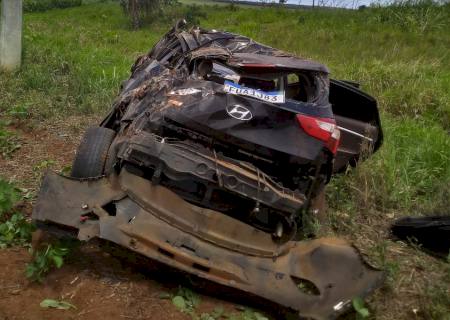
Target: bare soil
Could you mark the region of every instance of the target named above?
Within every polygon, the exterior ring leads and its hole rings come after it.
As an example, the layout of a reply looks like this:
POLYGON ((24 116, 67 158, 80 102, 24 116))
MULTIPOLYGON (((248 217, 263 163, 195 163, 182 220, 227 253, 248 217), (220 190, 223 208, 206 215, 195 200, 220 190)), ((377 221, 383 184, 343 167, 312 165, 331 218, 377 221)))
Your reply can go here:
POLYGON ((76 153, 76 149, 87 126, 96 124, 99 120, 94 117, 75 116, 64 119, 54 119, 50 122, 39 123, 33 122, 29 123, 21 122, 16 123, 7 129, 17 134, 19 140, 20 148, 12 154, 9 158, 3 159, 0 156, 0 176, 5 177, 18 186, 33 191, 37 191, 42 174, 48 169, 59 170, 71 165, 72 160, 76 153))
MULTIPOLYGON (((192 319, 189 315, 179 312, 173 305, 170 299, 166 299, 167 294, 177 292, 177 284, 169 279, 156 281, 151 274, 146 274, 132 266, 128 266, 124 261, 104 252, 96 245, 86 244, 75 253, 62 268, 52 271, 45 279, 43 283, 31 283, 24 277, 24 270, 26 263, 30 260, 30 256, 25 248, 12 248, 0 251, 0 262, 2 273, 0 277, 0 320, 25 319, 29 320, 40 319, 52 320, 71 319, 173 319, 177 320, 186 319, 192 319), (54 299, 68 301, 78 308, 68 310, 42 309, 39 304, 45 299, 54 299)), ((219 301, 211 297, 201 296, 201 304, 196 312, 212 312, 217 305, 221 305, 227 310, 235 309, 230 303, 219 301)), ((164 276, 161 272, 153 269, 153 273, 164 276)))

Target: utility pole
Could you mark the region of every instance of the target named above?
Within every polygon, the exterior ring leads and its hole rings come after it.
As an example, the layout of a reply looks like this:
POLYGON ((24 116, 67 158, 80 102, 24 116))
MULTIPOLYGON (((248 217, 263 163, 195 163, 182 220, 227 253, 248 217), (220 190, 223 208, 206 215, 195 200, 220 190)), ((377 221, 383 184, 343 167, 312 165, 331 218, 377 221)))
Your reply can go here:
POLYGON ((8 71, 11 71, 20 67, 21 62, 22 44, 22 0, 2 0, 1 3, 0 30, 0 67, 8 71))

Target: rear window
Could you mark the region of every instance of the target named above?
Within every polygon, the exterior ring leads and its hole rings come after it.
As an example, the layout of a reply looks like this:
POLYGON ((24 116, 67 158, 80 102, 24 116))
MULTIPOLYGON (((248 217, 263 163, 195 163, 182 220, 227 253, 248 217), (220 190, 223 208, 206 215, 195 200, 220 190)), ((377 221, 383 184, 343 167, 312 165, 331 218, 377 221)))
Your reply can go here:
POLYGON ((238 71, 218 62, 202 61, 198 66, 198 75, 209 81, 213 81, 220 84, 225 85, 233 83, 238 87, 244 89, 251 89, 270 94, 282 94, 283 98, 281 102, 289 101, 294 102, 315 103, 321 101, 324 96, 328 97, 328 79, 327 75, 316 72, 303 71, 295 72, 274 72, 274 69, 261 69, 263 72, 248 72, 238 71))
POLYGON ((328 102, 329 84, 328 75, 323 73, 308 71, 301 71, 294 73, 289 73, 284 75, 284 88, 286 100, 296 102, 301 102, 313 104, 324 102, 324 98, 328 102))
POLYGON ((286 98, 290 100, 300 101, 305 102, 311 102, 314 98, 315 91, 316 85, 315 81, 314 76, 310 74, 300 73, 291 73, 286 76, 287 81, 285 89, 286 93, 286 98))

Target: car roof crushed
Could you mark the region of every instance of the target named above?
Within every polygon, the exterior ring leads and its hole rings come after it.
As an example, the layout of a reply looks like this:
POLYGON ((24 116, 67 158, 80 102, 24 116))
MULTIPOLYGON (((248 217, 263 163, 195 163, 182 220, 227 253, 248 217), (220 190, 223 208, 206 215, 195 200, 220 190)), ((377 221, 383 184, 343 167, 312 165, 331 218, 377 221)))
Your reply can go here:
MULTIPOLYGON (((148 55, 142 57, 149 57, 157 60, 162 64, 172 68, 178 68, 183 65, 188 65, 194 60, 200 57, 205 58, 211 58, 223 60, 230 66, 240 67, 253 64, 270 65, 278 69, 312 71, 324 73, 329 73, 327 67, 320 63, 310 60, 299 58, 291 54, 259 43, 247 37, 227 32, 214 30, 210 31, 195 27, 188 31, 180 30, 183 24, 182 20, 162 39, 158 42, 148 55)), ((139 64, 140 60, 136 63, 139 64)))

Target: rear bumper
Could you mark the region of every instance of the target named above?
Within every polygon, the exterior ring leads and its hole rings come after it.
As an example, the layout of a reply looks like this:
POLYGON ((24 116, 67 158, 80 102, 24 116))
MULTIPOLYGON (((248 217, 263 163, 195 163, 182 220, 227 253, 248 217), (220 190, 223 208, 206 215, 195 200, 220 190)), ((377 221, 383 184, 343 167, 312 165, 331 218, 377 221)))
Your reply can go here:
POLYGON ((228 158, 204 148, 189 144, 160 137, 145 131, 141 131, 128 138, 120 148, 118 157, 136 165, 153 168, 156 175, 163 174, 174 181, 192 181, 202 185, 204 190, 209 190, 201 201, 203 203, 210 201, 216 190, 222 190, 242 197, 248 198, 277 210, 289 216, 296 215, 305 203, 306 199, 305 195, 297 191, 293 191, 276 183, 267 175, 249 163, 245 163, 228 158))
POLYGON ((295 310, 303 317, 318 319, 333 319, 349 307, 353 298, 366 296, 382 282, 382 273, 365 264, 355 249, 342 240, 330 238, 299 242, 274 243, 269 235, 239 221, 215 211, 199 208, 188 203, 166 188, 152 185, 149 181, 122 170, 119 176, 113 175, 96 179, 83 180, 71 179, 50 172, 44 179, 37 203, 33 212, 33 220, 42 223, 51 223, 76 230, 80 239, 100 238, 108 240, 163 263, 214 282, 250 293, 271 301, 283 307, 295 310), (317 289, 315 294, 303 291, 299 285, 305 282, 310 283, 317 289))

